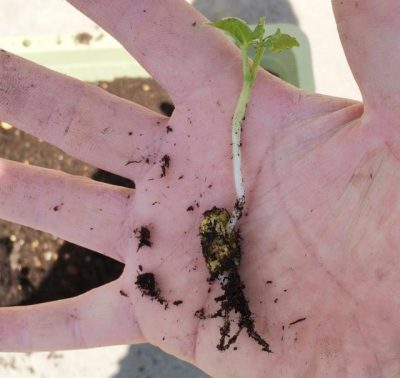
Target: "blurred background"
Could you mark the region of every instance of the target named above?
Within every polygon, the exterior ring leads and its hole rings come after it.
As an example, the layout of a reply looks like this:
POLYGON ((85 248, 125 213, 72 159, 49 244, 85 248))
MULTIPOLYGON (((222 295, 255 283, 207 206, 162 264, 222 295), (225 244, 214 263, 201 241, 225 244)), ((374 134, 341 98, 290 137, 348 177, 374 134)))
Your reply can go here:
MULTIPOLYGON (((56 238, 35 234, 16 225, 2 222, 0 226, 0 306, 32 303, 70 296, 118 277, 123 267, 90 251, 83 251, 56 238), (43 274, 48 270, 52 272, 47 277, 43 274), (75 278, 65 280, 65 275, 75 278)), ((345 60, 337 33, 330 0, 187 0, 209 18, 214 19, 226 16, 237 16, 253 24, 264 14, 269 22, 280 22, 296 24, 307 36, 311 47, 311 57, 316 92, 336 96, 360 99, 360 94, 345 60)), ((208 377, 203 372, 166 354, 157 348, 147 345, 120 346, 78 351, 62 351, 30 354, 0 353, 0 378, 40 377, 50 378, 55 377, 142 378, 187 378, 208 377)), ((69 33, 80 35, 99 35, 103 32, 99 27, 63 0, 0 0, 0 41, 6 37, 17 37, 28 38, 35 35, 46 35, 57 36, 69 33)), ((132 187, 134 183, 75 161, 61 152, 4 125, 0 129, 0 156, 25 162, 64 170, 74 174, 84 174, 101 181, 132 187)), ((119 81, 113 84, 98 82, 101 87, 114 93, 130 95, 130 99, 168 115, 173 108, 166 93, 154 83, 144 79, 127 83, 128 89, 122 89, 119 81)))

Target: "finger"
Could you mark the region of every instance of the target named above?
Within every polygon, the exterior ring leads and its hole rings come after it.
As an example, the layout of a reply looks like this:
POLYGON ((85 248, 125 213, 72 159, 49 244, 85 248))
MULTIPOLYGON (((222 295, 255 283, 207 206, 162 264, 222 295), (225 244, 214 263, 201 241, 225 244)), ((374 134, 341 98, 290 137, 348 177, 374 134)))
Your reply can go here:
POLYGON ((159 1, 137 0, 114 0, 111 7, 109 0, 67 0, 73 5, 92 19, 120 41, 123 45, 169 93, 175 104, 181 103, 194 91, 202 90, 217 79, 223 83, 229 77, 234 77, 232 70, 240 74, 241 70, 241 62, 239 53, 221 32, 202 26, 206 19, 184 0, 167 0, 159 1))
POLYGON ((129 298, 119 294, 123 289, 119 280, 118 280, 74 298, 31 306, 0 308, 0 350, 8 352, 21 352, 59 350, 78 349, 119 344, 130 344, 134 342, 144 342, 134 314, 134 307, 129 298))
POLYGON ((386 107, 392 105, 398 105, 399 101, 400 57, 400 41, 399 37, 400 31, 400 2, 396 0, 385 0, 378 3, 373 0, 332 0, 335 15, 340 36, 346 55, 355 78, 359 86, 365 103, 366 111, 370 108, 380 108, 384 103, 386 107))
POLYGON ((138 171, 149 169, 145 159, 153 160, 155 152, 159 149, 168 119, 159 114, 110 94, 99 88, 54 72, 8 53, 0 49, 0 119, 5 121, 58 147, 79 159, 110 172, 134 179, 138 171), (136 164, 129 162, 142 162, 136 164))
POLYGON ((123 251, 126 247, 133 230, 127 231, 128 212, 131 208, 134 190, 106 184, 82 177, 69 175, 62 172, 36 167, 28 166, 23 164, 0 159, 0 218, 51 233, 65 240, 102 253, 115 259, 124 262, 123 251))

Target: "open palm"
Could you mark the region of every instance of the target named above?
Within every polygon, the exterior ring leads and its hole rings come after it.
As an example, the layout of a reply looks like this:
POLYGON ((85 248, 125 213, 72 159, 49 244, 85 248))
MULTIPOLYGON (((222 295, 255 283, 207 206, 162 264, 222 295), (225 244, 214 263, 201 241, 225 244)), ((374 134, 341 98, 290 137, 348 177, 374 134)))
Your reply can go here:
POLYGON ((382 1, 377 9, 375 1, 332 1, 346 54, 363 95, 364 103, 305 93, 260 70, 258 74, 243 133, 243 166, 247 197, 245 215, 240 222, 243 255, 240 271, 255 319, 256 330, 270 343, 273 354, 266 353, 243 331, 233 349, 221 352, 216 349, 222 319, 201 320, 193 315, 202 307, 211 314, 219 305, 213 300, 221 293, 218 282, 209 287, 207 270, 201 252, 198 227, 204 211, 216 206, 231 210, 235 199, 230 146, 230 122, 242 83, 240 53, 219 31, 200 27, 204 19, 183 0, 144 1, 115 0, 111 6, 107 0, 73 0, 69 1, 114 35, 171 94, 176 108, 170 119, 111 95, 99 89, 52 72, 0 50, 0 118, 55 145, 74 156, 103 169, 136 181, 136 190, 120 188, 53 171, 0 160, 0 217, 44 230, 125 263, 125 270, 118 280, 75 298, 41 305, 0 309, 0 351, 31 351, 148 342, 193 363, 215 377, 399 376, 400 324, 399 224, 400 146, 398 142, 399 98, 398 69, 400 65, 399 20, 400 5, 397 0, 382 1), (167 309, 140 293, 135 284, 140 265, 144 272, 154 272, 164 298, 171 302, 167 309), (134 231, 143 226, 150 228, 152 245, 138 250, 138 239, 134 231), (167 155, 171 164, 162 178, 160 162, 167 155), (176 299, 184 302, 178 306, 171 305, 176 299))

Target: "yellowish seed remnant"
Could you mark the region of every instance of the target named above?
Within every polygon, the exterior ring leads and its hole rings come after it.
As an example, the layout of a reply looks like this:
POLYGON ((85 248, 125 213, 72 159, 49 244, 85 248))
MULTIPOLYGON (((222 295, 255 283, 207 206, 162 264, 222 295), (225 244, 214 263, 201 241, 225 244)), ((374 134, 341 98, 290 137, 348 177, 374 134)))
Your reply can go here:
POLYGON ((208 269, 212 275, 224 273, 227 261, 234 259, 238 256, 239 245, 238 244, 238 235, 236 231, 227 234, 226 226, 230 218, 229 212, 225 209, 218 208, 214 208, 206 212, 200 226, 200 234, 202 245, 202 249, 208 269))

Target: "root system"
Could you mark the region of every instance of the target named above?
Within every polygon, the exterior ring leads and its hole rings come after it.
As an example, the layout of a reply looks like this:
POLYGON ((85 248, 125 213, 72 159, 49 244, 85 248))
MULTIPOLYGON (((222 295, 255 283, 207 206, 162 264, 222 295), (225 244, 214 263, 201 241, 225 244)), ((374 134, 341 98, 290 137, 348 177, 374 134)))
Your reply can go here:
POLYGON ((214 299, 220 306, 217 312, 210 315, 206 315, 203 308, 196 312, 196 316, 202 319, 218 318, 219 317, 223 319, 223 324, 220 328, 220 339, 216 349, 222 351, 228 350, 231 345, 235 344, 239 335, 243 329, 247 331, 248 336, 260 345, 263 351, 272 352, 268 343, 255 331, 254 317, 249 307, 249 304, 244 292, 245 286, 241 279, 238 268, 240 263, 241 258, 240 237, 239 230, 227 231, 227 227, 230 217, 229 212, 225 209, 215 207, 204 213, 204 217, 200 226, 200 235, 203 255, 210 274, 209 282, 219 280, 223 295, 214 299), (234 314, 239 314, 239 319, 236 331, 233 332, 232 328, 233 321, 230 317, 234 314))

